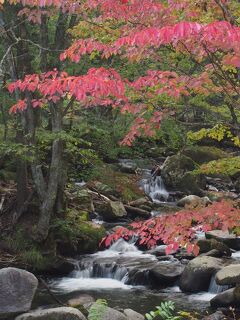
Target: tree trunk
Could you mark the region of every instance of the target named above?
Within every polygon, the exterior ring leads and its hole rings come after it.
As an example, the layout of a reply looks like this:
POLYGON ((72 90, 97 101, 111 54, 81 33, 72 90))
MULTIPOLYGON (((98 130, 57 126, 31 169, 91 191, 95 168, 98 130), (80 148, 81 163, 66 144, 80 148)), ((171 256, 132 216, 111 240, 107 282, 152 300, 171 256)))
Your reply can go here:
MULTIPOLYGON (((40 216, 35 237, 37 241, 42 241, 47 238, 50 225, 50 220, 54 212, 54 208, 56 207, 56 203, 58 199, 58 193, 62 183, 62 171, 61 173, 62 165, 63 141, 57 137, 52 144, 52 152, 51 163, 49 169, 49 174, 47 186, 44 187, 42 179, 37 178, 36 182, 42 190, 45 189, 45 193, 41 191, 42 203, 40 209, 40 216)), ((62 117, 59 105, 51 105, 50 107, 52 119, 52 129, 53 133, 59 133, 62 128, 62 117)))

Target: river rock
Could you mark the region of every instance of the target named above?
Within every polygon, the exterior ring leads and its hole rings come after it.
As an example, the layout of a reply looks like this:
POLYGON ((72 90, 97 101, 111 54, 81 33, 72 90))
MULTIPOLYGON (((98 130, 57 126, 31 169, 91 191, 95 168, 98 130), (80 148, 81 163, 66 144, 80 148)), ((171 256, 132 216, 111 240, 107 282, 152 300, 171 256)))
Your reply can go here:
POLYGON ((214 239, 199 239, 197 243, 198 247, 199 245, 200 253, 205 253, 210 256, 214 256, 212 254, 215 256, 220 257, 225 255, 226 256, 231 256, 231 251, 228 246, 223 243, 218 241, 214 239), (212 251, 212 253, 209 252, 212 251))
POLYGON ((206 232, 206 237, 207 239, 211 239, 212 238, 217 240, 217 241, 225 243, 227 246, 235 250, 240 250, 240 237, 238 237, 234 234, 227 231, 217 230, 211 230, 213 231, 206 232))
POLYGON ((180 287, 183 292, 195 292, 206 291, 208 290, 212 275, 222 267, 222 260, 220 259, 208 256, 200 256, 192 260, 191 260, 185 268, 180 278, 180 287))
POLYGON ((216 276, 216 280, 217 284, 222 285, 235 285, 239 283, 240 285, 240 264, 233 264, 223 268, 219 271, 217 272, 216 276))
POLYGON ((99 319, 104 320, 128 320, 128 318, 122 313, 117 310, 114 309, 106 306, 99 305, 95 303, 91 305, 90 312, 91 308, 94 308, 99 311, 99 319))
POLYGON ((142 197, 140 198, 130 202, 129 205, 135 207, 139 207, 143 205, 152 206, 152 204, 148 198, 146 197, 142 197))
POLYGON ((181 199, 177 202, 177 205, 181 207, 188 207, 192 208, 199 207, 203 207, 207 206, 207 205, 212 203, 208 197, 202 197, 202 198, 198 196, 194 195, 189 195, 181 199))
POLYGON ((4 318, 12 316, 30 310, 33 298, 38 285, 38 281, 36 277, 31 273, 24 270, 8 267, 10 268, 4 268, 0 270, 0 318, 4 318))
POLYGON ((214 308, 224 307, 233 306, 235 305, 234 290, 234 288, 231 288, 231 289, 224 291, 223 292, 218 294, 212 299, 210 301, 211 306, 214 308))
POLYGON ((29 312, 21 315, 15 318, 15 320, 86 320, 86 317, 77 309, 69 307, 57 307, 59 308, 54 308, 39 310, 29 312))
POLYGON ((240 285, 236 285, 238 286, 234 289, 233 296, 234 294, 234 300, 236 304, 237 307, 240 307, 240 285))
POLYGON ((183 271, 185 267, 179 262, 173 262, 169 261, 169 263, 159 263, 151 269, 149 271, 149 276, 153 284, 157 286, 161 286, 170 285, 172 284, 179 278, 183 271))
POLYGON ((121 172, 126 173, 135 174, 138 167, 137 163, 132 160, 128 159, 121 159, 123 160, 119 160, 118 166, 119 166, 121 172))
POLYGON ((129 320, 143 320, 145 319, 144 316, 131 309, 125 309, 123 313, 124 313, 124 314, 127 318, 129 320))
POLYGON ((118 201, 109 201, 104 203, 97 208, 98 212, 103 218, 106 221, 111 221, 116 220, 123 217, 127 216, 127 213, 124 206, 122 202, 118 201))
POLYGON ((85 210, 89 212, 95 211, 94 210, 94 208, 92 199, 91 194, 90 194, 88 189, 84 188, 77 188, 77 191, 69 196, 69 199, 74 199, 74 204, 75 202, 78 206, 78 209, 81 210, 85 210))
POLYGON ((91 296, 87 294, 81 294, 76 297, 68 300, 67 304, 72 307, 76 307, 82 305, 91 304, 89 303, 94 303, 95 301, 95 299, 91 296))
POLYGON ((57 257, 55 262, 44 271, 48 274, 50 274, 56 277, 57 276, 66 276, 72 272, 75 268, 75 264, 74 261, 66 258, 61 257, 57 257))
POLYGON ((216 311, 216 312, 210 315, 203 318, 201 319, 204 320, 226 320, 226 316, 224 315, 222 311, 216 311))
POLYGON ((166 186, 170 188, 174 188, 178 190, 189 194, 193 194, 202 195, 203 193, 200 189, 205 187, 206 183, 204 179, 203 175, 190 172, 196 169, 196 165, 194 161, 188 157, 178 154, 167 158, 161 168, 161 175, 166 186))

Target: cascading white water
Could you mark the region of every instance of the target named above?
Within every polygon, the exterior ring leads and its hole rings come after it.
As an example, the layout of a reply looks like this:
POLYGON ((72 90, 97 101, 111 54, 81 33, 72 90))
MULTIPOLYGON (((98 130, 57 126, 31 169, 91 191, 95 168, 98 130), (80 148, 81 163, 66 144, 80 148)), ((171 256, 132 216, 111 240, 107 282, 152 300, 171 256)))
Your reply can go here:
POLYGON ((76 264, 76 268, 68 277, 62 278, 60 282, 53 283, 53 290, 61 290, 68 292, 85 288, 92 289, 96 288, 107 289, 111 288, 126 289, 132 288, 127 284, 129 279, 128 274, 128 267, 133 267, 138 265, 139 261, 147 265, 156 261, 158 259, 153 255, 149 254, 145 254, 134 245, 134 240, 130 243, 123 240, 124 239, 120 239, 112 245, 109 249, 84 257, 76 264))
POLYGON ((167 201, 169 196, 169 192, 167 191, 162 178, 161 176, 155 176, 152 175, 150 170, 146 170, 146 178, 142 179, 141 184, 142 187, 145 193, 151 198, 153 202, 158 203, 165 202, 167 201))
POLYGON ((218 294, 230 288, 229 287, 228 285, 222 285, 222 286, 217 284, 215 279, 215 275, 213 275, 211 279, 211 280, 208 291, 209 293, 218 294))

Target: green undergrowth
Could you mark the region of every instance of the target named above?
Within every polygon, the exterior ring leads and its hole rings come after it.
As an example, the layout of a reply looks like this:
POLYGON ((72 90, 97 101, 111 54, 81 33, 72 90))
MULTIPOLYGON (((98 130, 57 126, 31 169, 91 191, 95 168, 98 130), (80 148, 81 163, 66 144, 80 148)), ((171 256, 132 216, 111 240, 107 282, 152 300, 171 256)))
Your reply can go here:
POLYGON ((207 175, 224 175, 228 176, 233 177, 240 175, 240 157, 234 157, 230 158, 225 158, 217 160, 211 161, 205 164, 202 164, 199 169, 195 170, 195 173, 201 173, 207 175))
POLYGON ((87 212, 79 212, 76 210, 69 210, 63 219, 57 218, 53 220, 51 226, 51 230, 57 243, 59 244, 59 248, 62 253, 65 248, 69 248, 69 252, 76 253, 91 253, 97 251, 99 241, 105 236, 105 231, 104 227, 95 224, 87 220, 88 216, 87 212))
POLYGON ((10 252, 14 253, 17 258, 19 264, 24 266, 28 269, 38 272, 44 271, 49 268, 54 261, 55 256, 51 252, 46 252, 45 249, 35 242, 26 234, 26 230, 22 227, 18 227, 14 233, 4 238, 4 241, 9 249, 10 252))

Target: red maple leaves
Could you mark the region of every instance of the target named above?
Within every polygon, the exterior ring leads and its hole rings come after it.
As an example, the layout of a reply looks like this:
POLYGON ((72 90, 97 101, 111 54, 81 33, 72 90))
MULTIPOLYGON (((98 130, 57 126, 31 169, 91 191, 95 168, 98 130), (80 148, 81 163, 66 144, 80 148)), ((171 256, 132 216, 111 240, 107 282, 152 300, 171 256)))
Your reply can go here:
POLYGON ((226 230, 231 230, 236 227, 240 227, 240 209, 234 208, 230 203, 221 201, 223 202, 217 202, 208 207, 197 210, 183 210, 172 215, 161 216, 144 221, 132 223, 129 228, 118 228, 116 232, 105 237, 102 241, 107 248, 115 241, 121 238, 128 240, 132 237, 138 237, 138 244, 143 245, 149 248, 153 247, 160 243, 168 244, 167 245, 166 253, 169 254, 176 251, 181 247, 186 248, 187 252, 196 255, 199 253, 199 249, 196 243, 196 231, 202 231, 204 232, 215 229, 226 230))

